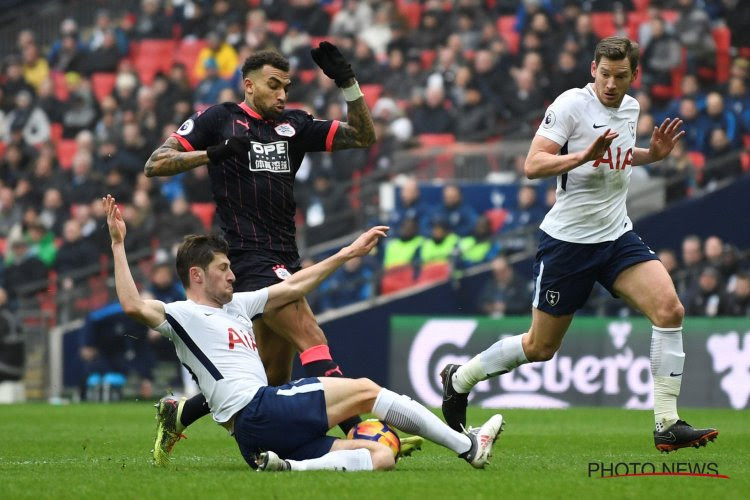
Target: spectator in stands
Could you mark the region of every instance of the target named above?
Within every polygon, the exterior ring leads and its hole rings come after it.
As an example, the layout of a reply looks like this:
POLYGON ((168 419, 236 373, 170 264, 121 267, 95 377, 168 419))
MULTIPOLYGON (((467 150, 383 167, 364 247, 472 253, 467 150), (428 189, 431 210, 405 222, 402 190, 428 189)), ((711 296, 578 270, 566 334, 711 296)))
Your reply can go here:
POLYGON ((558 95, 567 90, 573 88, 583 88, 588 82, 588 78, 581 72, 577 62, 575 54, 567 50, 562 50, 557 57, 557 63, 552 70, 550 91, 550 95, 558 95))
POLYGON ((81 232, 81 227, 78 221, 74 219, 70 219, 65 222, 62 233, 63 241, 58 250, 54 267, 58 274, 63 290, 71 290, 74 286, 76 281, 80 283, 88 276, 82 273, 86 268, 90 271, 88 275, 94 274, 98 269, 99 263, 97 250, 91 241, 84 238, 81 232))
POLYGON ((304 31, 315 37, 321 37, 327 35, 329 31, 330 18, 323 8, 322 4, 316 0, 292 0, 286 10, 287 21, 291 24, 298 23, 304 31))
POLYGON ((69 211, 62 194, 58 188, 54 187, 50 187, 43 192, 42 209, 38 217, 43 225, 54 234, 58 235, 62 234, 62 230, 64 222, 68 217, 69 211))
POLYGON ((42 83, 37 94, 36 102, 37 106, 42 109, 50 122, 58 124, 62 122, 63 111, 66 105, 67 104, 57 98, 54 92, 54 84, 52 79, 48 79, 42 83))
POLYGON ((139 39, 171 39, 173 36, 173 22, 171 18, 166 15, 160 0, 141 0, 141 11, 138 16, 136 23, 133 30, 135 37, 139 39))
POLYGON ((88 74, 99 72, 105 72, 112 73, 116 72, 120 60, 124 55, 121 48, 118 46, 117 33, 114 28, 108 28, 101 33, 101 43, 97 42, 97 48, 91 49, 86 58, 85 71, 88 74))
POLYGON ((345 0, 342 5, 340 10, 333 16, 330 26, 329 35, 338 37, 347 36, 355 36, 365 30, 371 23, 373 16, 372 9, 368 2, 363 2, 356 0, 345 0))
POLYGON ((650 142, 651 136, 654 129, 655 123, 654 117, 649 112, 641 112, 638 118, 638 122, 636 128, 636 147, 644 147, 647 149, 650 142))
MULTIPOLYGON (((375 58, 381 59, 385 56, 387 49, 392 37, 391 25, 393 21, 392 18, 393 4, 387 3, 382 3, 376 7, 372 22, 367 25, 364 30, 357 33, 357 38, 365 43, 370 49, 375 58)), ((360 66, 358 62, 357 69, 359 79, 360 66)))
POLYGON ((508 315, 515 315, 526 314, 531 304, 530 295, 527 287, 515 275, 513 268, 505 256, 498 256, 493 259, 491 264, 492 274, 481 290, 478 301, 479 312, 495 317, 502 317, 508 315))
POLYGON ((458 243, 458 250, 456 264, 456 268, 466 268, 489 261, 499 254, 500 250, 500 244, 492 238, 492 230, 488 219, 484 216, 479 216, 476 221, 472 234, 461 238, 458 243))
POLYGON ((699 113, 693 98, 683 98, 680 104, 680 110, 679 115, 683 121, 683 128, 685 132, 683 139, 687 150, 699 152, 705 151, 706 145, 706 137, 708 130, 708 125, 705 116, 699 113))
POLYGON ((478 87, 471 84, 466 89, 463 102, 458 108, 458 119, 455 132, 457 140, 471 142, 481 142, 498 133, 495 123, 496 122, 492 107, 486 101, 483 95, 478 87))
POLYGON ((345 192, 339 184, 332 182, 332 173, 324 170, 319 170, 314 175, 312 182, 312 190, 303 202, 306 227, 306 241, 308 245, 314 245, 325 242, 346 234, 350 232, 353 225, 353 212, 345 192))
POLYGON ((504 98, 506 104, 513 117, 521 121, 531 118, 541 117, 543 113, 544 97, 537 85, 535 78, 531 71, 522 69, 513 74, 513 78, 515 85, 509 89, 504 98))
MULTIPOLYGON (((726 109, 724 103, 724 99, 720 93, 716 92, 710 92, 706 98, 706 107, 705 112, 707 120, 707 129, 710 131, 718 128, 723 130, 731 148, 739 148, 741 141, 741 136, 735 115, 731 111, 726 109)), ((705 152, 709 152, 708 148, 705 152)))
POLYGON ((399 188, 399 198, 400 202, 388 216, 387 225, 393 228, 401 228, 404 221, 408 219, 412 219, 417 222, 418 230, 420 234, 427 234, 430 208, 421 198, 421 194, 418 182, 415 177, 408 177, 399 188))
POLYGON ((0 186, 0 237, 6 238, 10 236, 13 231, 20 231, 20 226, 22 214, 21 208, 17 205, 14 193, 12 189, 6 186, 0 186))
POLYGON ((750 110, 750 93, 748 90, 748 82, 739 77, 733 77, 728 80, 725 96, 725 107, 734 114, 739 124, 741 123, 741 118, 746 111, 750 110))
POLYGON ((648 44, 644 47, 641 59, 642 79, 643 84, 650 87, 656 85, 672 85, 672 70, 682 65, 682 49, 679 40, 666 30, 664 20, 658 17, 649 21, 651 28, 651 36, 648 44))
POLYGON ((20 92, 25 91, 34 96, 34 89, 24 78, 22 65, 19 57, 15 55, 10 55, 5 58, 4 80, 2 84, 3 94, 2 109, 7 112, 11 110, 15 107, 16 97, 20 92))
POLYGON ((41 218, 38 218, 34 223, 30 224, 25 236, 29 246, 29 251, 38 257, 48 268, 52 268, 55 262, 57 251, 55 243, 55 234, 51 231, 42 223, 41 218))
POLYGON ((456 118, 454 113, 446 107, 445 91, 441 85, 432 85, 427 88, 425 92, 425 102, 412 110, 410 119, 414 127, 414 134, 452 134, 455 129, 456 118))
POLYGON ((133 189, 132 177, 123 175, 122 171, 120 167, 115 166, 115 167, 109 169, 103 174, 102 190, 113 196, 120 195, 117 199, 124 203, 130 202, 132 197, 133 189))
POLYGON ((71 18, 67 18, 62 21, 60 31, 60 38, 53 43, 47 57, 50 69, 62 72, 80 72, 84 69, 86 54, 86 48, 84 43, 79 40, 78 26, 76 21, 71 18))
POLYGON ((27 43, 22 49, 22 58, 24 79, 37 91, 43 82, 49 78, 49 66, 47 60, 40 55, 38 46, 34 43, 27 43))
POLYGON ((695 187, 696 183, 695 176, 695 167, 688 156, 686 151, 684 142, 680 141, 675 146, 671 154, 666 158, 660 162, 647 166, 650 175, 656 176, 664 178, 666 185, 666 201, 668 204, 686 197, 691 189, 695 187))
POLYGON ((84 365, 84 377, 80 384, 81 398, 85 400, 116 400, 121 398, 121 391, 127 375, 132 367, 137 367, 141 378, 139 397, 148 398, 152 396, 150 359, 145 360, 141 357, 151 355, 146 349, 147 328, 129 318, 123 311, 118 301, 91 312, 87 317, 81 335, 80 357, 84 365), (112 393, 108 399, 99 392, 105 383, 112 386, 112 393))
POLYGON ((568 41, 572 42, 574 46, 569 46, 569 48, 575 47, 575 52, 580 65, 583 67, 589 67, 595 47, 598 42, 598 38, 593 31, 591 17, 589 13, 582 13, 575 19, 575 29, 572 34, 567 35, 568 41))
POLYGON ((682 243, 682 265, 677 279, 675 282, 678 293, 682 296, 690 290, 697 283, 698 277, 705 264, 702 252, 702 243, 700 238, 696 235, 690 235, 685 237, 682 243))
POLYGON ((223 79, 229 79, 233 77, 238 65, 238 55, 236 50, 224 40, 221 34, 215 31, 208 32, 206 39, 207 45, 199 53, 195 66, 194 73, 197 78, 202 80, 208 77, 208 68, 205 63, 212 58, 216 63, 218 76, 223 79))
POLYGON ((321 308, 326 309, 343 307, 351 304, 369 299, 373 296, 373 272, 361 256, 348 261, 328 278, 325 289, 321 291, 321 308))
POLYGON ((437 9, 429 9, 422 13, 419 29, 412 32, 410 37, 411 43, 414 47, 424 50, 434 50, 443 43, 447 36, 447 31, 448 25, 442 22, 442 15, 437 9))
POLYGON ((63 138, 74 138, 78 132, 86 129, 90 129, 95 125, 97 116, 96 103, 95 98, 88 83, 83 81, 79 74, 73 73, 68 73, 65 77, 66 83, 70 90, 70 95, 62 118, 63 130, 63 138))
POLYGON ((711 32, 710 19, 706 11, 695 4, 694 0, 677 0, 678 16, 674 24, 674 31, 687 52, 689 69, 694 72, 700 68, 715 68, 715 60, 716 46, 711 32))
POLYGON ((689 98, 693 99, 696 108, 698 112, 704 112, 706 105, 706 93, 702 90, 701 85, 696 75, 691 73, 684 75, 680 83, 681 95, 672 99, 672 100, 666 108, 664 112, 664 116, 677 116, 680 112, 680 106, 683 99, 689 98))
POLYGON ((476 19, 474 11, 465 7, 459 8, 454 19, 454 25, 452 32, 458 35, 461 40, 461 44, 464 49, 472 52, 478 49, 481 41, 482 36, 481 29, 478 24, 478 19, 476 19))
POLYGON ((99 183, 92 174, 93 161, 91 153, 83 152, 78 152, 73 156, 71 168, 69 172, 69 179, 67 187, 66 199, 73 200, 77 202, 88 202, 96 198, 101 191, 99 183))
POLYGON ((87 48, 89 52, 95 52, 108 44, 106 39, 112 34, 115 42, 115 46, 120 57, 126 56, 129 51, 129 42, 123 30, 115 24, 109 11, 105 9, 101 9, 96 12, 95 24, 87 42, 87 48))
POLYGON ((720 280, 720 275, 718 270, 711 266, 705 266, 701 272, 695 285, 687 292, 684 303, 686 315, 713 317, 723 314, 726 306, 727 298, 723 291, 723 285, 720 280))
POLYGON ((662 263, 672 279, 674 283, 675 277, 679 270, 679 264, 677 260, 677 257, 674 251, 670 249, 662 249, 657 252, 657 256, 662 263))
POLYGON ((402 221, 398 231, 398 237, 385 242, 385 249, 383 253, 383 269, 388 270, 396 267, 414 264, 419 250, 425 238, 419 234, 418 223, 415 219, 407 218, 402 221))
POLYGON ((544 218, 545 210, 541 208, 538 202, 537 189, 535 185, 528 184, 520 185, 517 196, 516 206, 510 210, 503 224, 503 231, 511 231, 522 227, 535 226, 544 218))
POLYGON ((419 263, 423 268, 431 264, 451 264, 454 260, 459 240, 459 236, 453 232, 447 220, 438 215, 434 215, 431 221, 431 228, 429 237, 424 240, 419 250, 418 257, 419 263))
POLYGON ((119 149, 119 154, 122 167, 125 167, 123 173, 132 180, 137 175, 141 173, 143 166, 144 158, 148 158, 151 146, 141 132, 139 125, 136 123, 125 123, 122 128, 121 143, 119 149))
POLYGON ((10 251, 6 253, 4 279, 5 277, 5 288, 8 294, 9 305, 13 310, 17 309, 20 303, 33 298, 34 294, 47 288, 47 267, 37 255, 33 252, 24 238, 19 238, 9 242, 10 251))
POLYGON ((459 236, 468 236, 473 230, 477 216, 475 209, 470 205, 464 202, 460 188, 455 184, 448 184, 443 188, 442 195, 442 203, 433 209, 430 215, 430 222, 439 219, 447 222, 450 231, 454 232, 459 236))
POLYGON ((750 275, 743 272, 736 275, 734 291, 728 294, 723 312, 723 314, 730 316, 741 316, 746 317, 750 316, 750 275))
POLYGON ((355 47, 352 64, 356 65, 357 69, 357 78, 360 83, 365 84, 379 84, 384 81, 384 77, 382 68, 377 59, 372 47, 367 42, 364 38, 358 37, 355 42, 355 47))
POLYGON ((704 264, 715 268, 718 270, 722 263, 722 257, 724 245, 722 239, 717 236, 708 236, 703 243, 703 248, 704 264))
POLYGON ((407 78, 406 59, 405 53, 400 48, 396 47, 388 51, 387 58, 387 66, 382 70, 383 92, 385 96, 399 98, 403 92, 404 88, 410 88, 409 85, 404 86, 404 79, 407 78))
POLYGON ((713 189, 716 182, 726 179, 735 178, 742 174, 743 168, 740 160, 738 156, 731 153, 737 150, 729 140, 726 130, 719 127, 715 127, 709 131, 708 146, 707 144, 706 158, 709 162, 704 170, 703 181, 703 185, 709 186, 709 189, 713 189))
POLYGON ((204 109, 218 102, 218 98, 221 91, 229 87, 229 83, 220 77, 218 73, 218 65, 215 59, 211 58, 207 58, 203 64, 205 72, 205 76, 198 84, 195 89, 193 100, 197 109, 204 109))
POLYGON ((164 248, 171 248, 180 243, 185 235, 192 234, 200 234, 204 232, 203 222, 190 211, 189 203, 182 197, 177 197, 172 201, 170 212, 161 216, 159 226, 158 237, 160 246, 164 248))
POLYGON ((20 130, 23 136, 24 142, 32 146, 37 146, 50 139, 50 123, 44 111, 33 102, 33 94, 26 90, 16 93, 15 104, 15 108, 6 116, 4 125, 7 127, 3 132, 3 141, 7 143, 11 141, 11 129, 20 130))

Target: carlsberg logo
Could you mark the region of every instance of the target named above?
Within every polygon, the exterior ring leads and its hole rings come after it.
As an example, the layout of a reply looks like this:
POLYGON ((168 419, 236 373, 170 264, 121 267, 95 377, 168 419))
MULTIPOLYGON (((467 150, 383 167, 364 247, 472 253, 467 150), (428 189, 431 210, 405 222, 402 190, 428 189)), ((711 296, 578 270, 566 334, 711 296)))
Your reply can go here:
MULTIPOLYGON (((633 327, 627 322, 610 322, 607 328, 611 345, 606 355, 595 355, 590 352, 577 354, 565 354, 565 342, 562 351, 548 362, 526 364, 507 374, 479 383, 472 392, 471 402, 486 407, 568 407, 571 401, 589 400, 594 404, 605 398, 616 399, 618 404, 628 408, 652 409, 652 383, 649 358, 643 355, 637 356, 626 343, 633 327)), ((465 364, 477 352, 469 352, 467 345, 477 327, 477 321, 472 319, 436 319, 425 322, 413 340, 409 353, 409 378, 416 396, 428 405, 441 406, 441 387, 438 372, 447 363, 465 364)), ((500 334, 498 339, 511 334, 500 334)))

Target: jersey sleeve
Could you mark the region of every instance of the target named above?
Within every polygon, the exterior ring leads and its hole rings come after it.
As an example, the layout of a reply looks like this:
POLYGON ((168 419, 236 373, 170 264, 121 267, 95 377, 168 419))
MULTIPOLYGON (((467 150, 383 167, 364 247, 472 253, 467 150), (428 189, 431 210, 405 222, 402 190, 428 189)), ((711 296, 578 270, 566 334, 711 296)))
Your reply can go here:
POLYGON ((220 143, 223 139, 221 132, 224 122, 230 115, 227 109, 223 106, 219 105, 215 105, 202 112, 196 113, 184 122, 171 136, 179 141, 187 151, 204 150, 209 146, 216 145, 220 143))
POLYGON ((268 299, 268 288, 262 288, 262 289, 250 292, 237 292, 233 294, 233 299, 241 308, 247 312, 247 317, 252 319, 261 314, 262 314, 268 299))
POLYGON ((334 137, 340 125, 339 120, 322 120, 314 119, 310 114, 303 111, 299 111, 290 116, 292 124, 297 131, 297 135, 296 139, 300 148, 306 151, 312 152, 321 151, 331 151, 334 137))
POLYGON ((563 147, 572 134, 574 128, 575 120, 573 113, 576 104, 573 96, 569 94, 564 93, 555 100, 547 109, 537 132, 538 135, 548 138, 563 147))
MULTIPOLYGON (((158 332, 163 336, 171 340, 173 340, 176 333, 175 331, 167 319, 165 319, 161 324, 153 329, 158 332)), ((173 315, 174 311, 173 312, 172 304, 166 304, 162 303, 165 311, 165 315, 173 315)))

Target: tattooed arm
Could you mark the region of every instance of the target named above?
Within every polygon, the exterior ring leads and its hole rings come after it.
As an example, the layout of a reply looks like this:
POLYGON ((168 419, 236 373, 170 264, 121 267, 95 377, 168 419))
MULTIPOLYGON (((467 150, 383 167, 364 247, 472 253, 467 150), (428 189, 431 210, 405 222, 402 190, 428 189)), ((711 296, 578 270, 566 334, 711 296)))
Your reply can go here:
MULTIPOLYGON (((332 150, 338 150, 354 148, 363 148, 368 147, 375 143, 376 139, 373 121, 363 96, 353 101, 347 102, 347 122, 342 122, 335 134, 332 146, 332 150)), ((344 84, 344 88, 354 84, 356 80, 352 79, 344 84)))
POLYGON ((179 141, 173 137, 169 137, 164 144, 155 150, 145 164, 144 170, 147 177, 160 176, 170 176, 210 163, 206 151, 186 151, 179 141))

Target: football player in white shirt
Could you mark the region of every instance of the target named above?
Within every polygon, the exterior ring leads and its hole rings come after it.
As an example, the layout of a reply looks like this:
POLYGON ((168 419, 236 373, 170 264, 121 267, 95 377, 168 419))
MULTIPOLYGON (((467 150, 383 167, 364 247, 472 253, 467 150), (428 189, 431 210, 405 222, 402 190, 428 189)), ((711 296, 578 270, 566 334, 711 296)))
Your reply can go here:
POLYGON ((395 460, 392 450, 380 442, 356 439, 338 439, 326 435, 327 431, 347 418, 369 412, 396 428, 421 436, 452 450, 476 468, 484 468, 490 455, 493 443, 503 427, 503 416, 496 414, 479 428, 458 432, 451 429, 428 409, 407 397, 380 387, 371 380, 324 377, 304 378, 279 387, 268 386, 265 370, 258 353, 252 326, 253 316, 283 306, 302 298, 348 260, 366 255, 388 231, 386 226, 373 227, 334 255, 276 284, 256 291, 233 293, 234 275, 230 267, 227 242, 218 236, 188 235, 178 249, 176 266, 188 300, 169 304, 141 298, 130 271, 124 245, 126 227, 114 198, 109 195, 103 198, 112 245, 118 299, 127 315, 166 336, 174 343, 179 359, 194 376, 209 405, 215 421, 229 430, 236 440, 243 456, 250 466, 259 470, 369 470, 394 468, 395 460))
POLYGON ((660 126, 654 128, 648 149, 635 147, 635 132, 639 111, 639 103, 626 93, 638 74, 639 45, 624 37, 610 37, 598 42, 591 66, 592 83, 583 88, 567 90, 551 104, 530 146, 525 165, 525 174, 531 179, 557 176, 556 202, 539 227, 543 231, 534 267, 535 287, 531 325, 527 333, 500 340, 462 366, 449 363, 441 373, 443 384, 443 413, 448 424, 455 429, 464 423, 469 392, 479 381, 508 372, 525 363, 550 360, 559 348, 576 310, 583 306, 597 280, 613 294, 639 310, 652 321, 651 367, 654 383, 655 446, 664 453, 688 446, 699 446, 715 439, 719 432, 714 429, 696 429, 679 418, 676 407, 683 371, 682 325, 684 312, 669 274, 655 255, 634 232, 625 205, 631 168, 659 161, 669 154, 684 134, 682 120, 666 118, 660 126))

